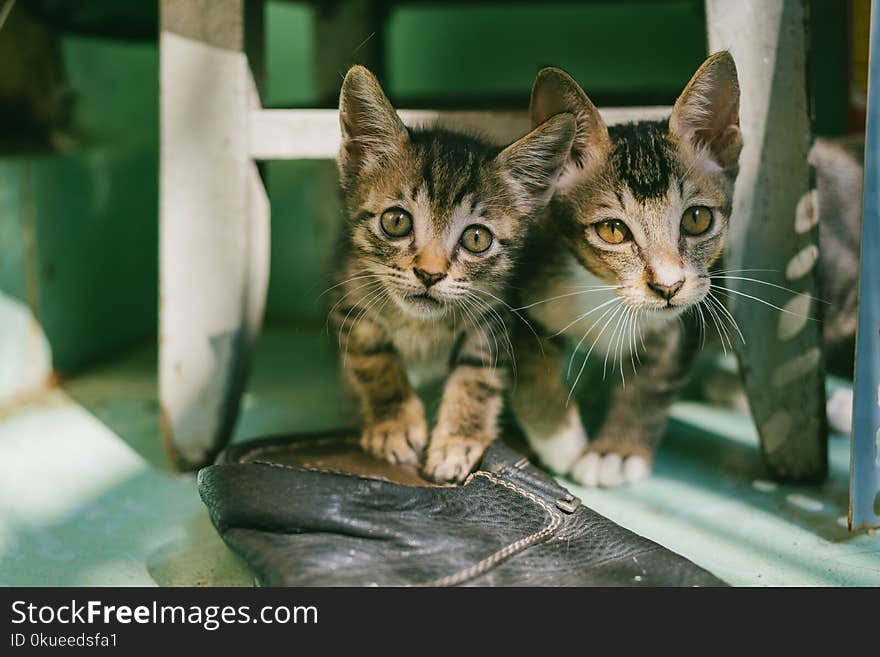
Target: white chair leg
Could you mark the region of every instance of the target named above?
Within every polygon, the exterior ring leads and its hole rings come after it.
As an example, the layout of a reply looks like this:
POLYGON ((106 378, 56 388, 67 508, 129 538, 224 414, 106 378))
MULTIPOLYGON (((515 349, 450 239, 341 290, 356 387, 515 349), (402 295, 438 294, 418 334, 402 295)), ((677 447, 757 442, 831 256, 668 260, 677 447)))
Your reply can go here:
POLYGON ((255 163, 249 158, 248 115, 260 106, 245 49, 244 0, 225 0, 208 4, 205 0, 162 0, 161 67, 160 276, 160 346, 159 379, 163 437, 177 467, 194 468, 211 461, 232 433, 246 376, 251 348, 259 330, 268 279, 268 203, 255 163))

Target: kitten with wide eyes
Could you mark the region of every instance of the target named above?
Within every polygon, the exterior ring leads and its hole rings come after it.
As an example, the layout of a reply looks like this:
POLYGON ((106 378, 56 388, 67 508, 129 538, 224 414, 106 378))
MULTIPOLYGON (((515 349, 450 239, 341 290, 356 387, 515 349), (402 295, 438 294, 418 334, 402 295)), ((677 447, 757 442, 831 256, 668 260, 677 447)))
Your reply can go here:
POLYGON ((423 471, 436 481, 462 481, 496 435, 512 346, 508 333, 509 281, 530 226, 547 204, 574 137, 574 117, 557 112, 523 138, 503 149, 472 137, 448 131, 408 128, 402 123, 372 73, 357 65, 345 76, 340 97, 341 146, 338 165, 347 219, 332 291, 331 317, 338 332, 344 379, 357 400, 363 424, 361 444, 365 450, 392 463, 419 464, 427 447, 423 471), (429 378, 446 375, 435 428, 429 435, 423 405, 411 382, 411 377, 429 378))
POLYGON ((586 486, 613 486, 635 481, 649 473, 654 449, 664 429, 667 410, 682 386, 698 346, 698 330, 685 330, 686 320, 727 312, 710 294, 709 270, 723 252, 742 140, 739 125, 739 89, 735 65, 729 53, 721 52, 707 58, 678 98, 668 119, 607 127, 595 107, 571 77, 555 67, 540 71, 533 86, 530 113, 535 124, 563 111, 577 116, 577 133, 552 200, 528 249, 520 280, 522 306, 543 337, 539 346, 527 335, 519 343, 520 377, 510 403, 534 451, 546 466, 586 486), (562 378, 563 348, 557 336, 568 336, 586 356, 575 357, 566 373, 576 386, 588 358, 596 356, 620 370, 599 435, 589 445, 579 413, 562 378))

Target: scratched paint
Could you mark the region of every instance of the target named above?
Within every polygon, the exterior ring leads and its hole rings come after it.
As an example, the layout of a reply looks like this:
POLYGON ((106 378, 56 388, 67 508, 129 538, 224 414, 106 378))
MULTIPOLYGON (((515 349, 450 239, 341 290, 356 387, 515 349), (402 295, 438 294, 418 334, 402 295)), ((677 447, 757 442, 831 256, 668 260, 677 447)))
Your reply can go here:
POLYGON ((821 351, 819 347, 815 347, 780 365, 774 372, 772 376, 772 385, 775 387, 784 387, 801 378, 811 373, 817 366, 821 357, 821 351))
POLYGON ((778 326, 778 336, 780 340, 787 340, 797 335, 804 327, 809 318, 809 313, 811 302, 810 294, 803 293, 795 296, 783 305, 784 312, 779 313, 778 326))
POLYGON ((801 509, 813 512, 820 512, 824 507, 823 503, 819 500, 802 494, 794 493, 786 496, 786 501, 795 506, 801 509))
POLYGON ((796 207, 795 230, 798 234, 806 233, 818 223, 819 217, 817 210, 817 193, 815 189, 810 189, 800 199, 796 207))
POLYGON ((810 272, 813 268, 818 258, 819 252, 818 247, 814 244, 809 244, 791 258, 786 268, 785 277, 791 281, 801 278, 810 272))

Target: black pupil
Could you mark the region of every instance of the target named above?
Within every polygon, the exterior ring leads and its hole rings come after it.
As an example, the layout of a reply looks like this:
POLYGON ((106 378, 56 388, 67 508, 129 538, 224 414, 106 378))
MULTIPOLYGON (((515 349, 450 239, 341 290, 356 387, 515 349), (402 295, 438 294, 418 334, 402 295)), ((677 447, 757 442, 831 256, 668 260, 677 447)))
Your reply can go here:
POLYGON ((385 229, 393 235, 401 235, 409 230, 408 216, 403 211, 394 211, 387 214, 384 221, 385 229))
POLYGON ((478 228, 469 228, 464 232, 462 241, 467 249, 474 252, 481 252, 486 250, 490 243, 489 235, 485 230, 478 228))

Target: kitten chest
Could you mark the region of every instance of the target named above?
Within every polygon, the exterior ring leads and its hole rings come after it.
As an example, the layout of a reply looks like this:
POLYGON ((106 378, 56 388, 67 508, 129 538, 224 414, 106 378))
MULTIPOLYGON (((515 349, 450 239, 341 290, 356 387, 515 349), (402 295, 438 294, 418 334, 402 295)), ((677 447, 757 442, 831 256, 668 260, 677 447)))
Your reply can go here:
POLYGON ((404 362, 411 384, 416 387, 436 382, 444 378, 449 372, 449 367, 457 339, 458 332, 443 322, 433 322, 400 318, 391 329, 393 343, 404 362))

